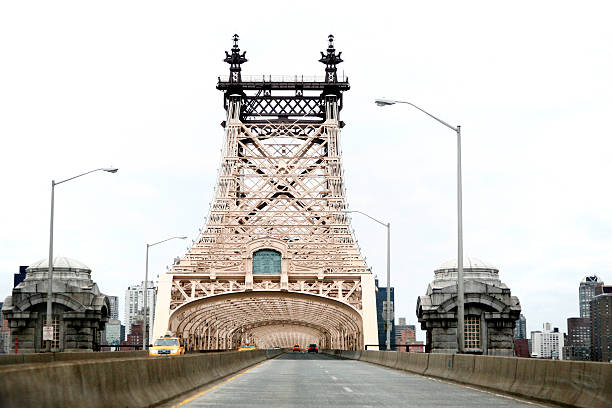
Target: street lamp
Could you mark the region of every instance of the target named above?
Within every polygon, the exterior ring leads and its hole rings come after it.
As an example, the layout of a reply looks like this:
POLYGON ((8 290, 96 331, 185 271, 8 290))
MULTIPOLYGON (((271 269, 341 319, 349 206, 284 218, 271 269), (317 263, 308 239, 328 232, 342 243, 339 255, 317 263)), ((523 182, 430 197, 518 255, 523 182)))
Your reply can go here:
POLYGON ((143 296, 143 306, 144 310, 143 323, 143 350, 147 349, 148 340, 147 321, 148 323, 147 314, 147 308, 148 274, 149 248, 156 245, 175 239, 187 239, 187 236, 175 236, 150 244, 146 243, 146 261, 145 276, 143 296))
POLYGON ((456 127, 451 125, 410 102, 386 99, 375 99, 376 106, 386 106, 396 104, 407 104, 419 110, 440 123, 456 132, 457 138, 457 198, 458 220, 458 248, 457 271, 458 311, 457 313, 458 317, 457 330, 458 352, 464 353, 464 284, 463 261, 463 238, 462 215, 462 188, 461 155, 461 128, 458 124, 456 127))
POLYGON ((386 349, 387 351, 391 350, 391 318, 392 312, 390 296, 391 291, 390 276, 390 222, 386 223, 382 222, 371 216, 363 212, 356 210, 343 210, 342 213, 359 213, 384 226, 387 228, 387 286, 386 295, 387 311, 384 317, 386 324, 386 349))
MULTIPOLYGON (((54 192, 55 186, 88 174, 99 171, 103 171, 111 173, 116 173, 119 168, 99 168, 78 175, 58 182, 52 179, 51 200, 50 227, 49 256, 48 267, 48 279, 47 302, 47 307, 46 330, 51 333, 51 337, 53 338, 52 320, 52 290, 53 268, 53 245, 54 223, 54 192)), ((47 340, 46 345, 46 350, 51 352, 51 344, 52 340, 47 340)))

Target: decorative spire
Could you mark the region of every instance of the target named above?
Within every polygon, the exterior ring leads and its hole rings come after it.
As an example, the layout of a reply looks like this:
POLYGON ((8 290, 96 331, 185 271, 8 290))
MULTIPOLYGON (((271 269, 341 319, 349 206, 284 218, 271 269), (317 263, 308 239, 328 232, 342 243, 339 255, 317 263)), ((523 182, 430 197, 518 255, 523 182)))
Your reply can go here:
POLYGON ((230 75, 229 82, 241 82, 241 64, 248 61, 245 56, 246 51, 240 54, 240 49, 238 46, 239 35, 234 34, 233 39, 234 43, 231 51, 231 55, 226 51, 226 57, 223 62, 230 64, 230 75))
POLYGON ((337 70, 336 65, 342 62, 341 55, 341 51, 336 55, 335 51, 334 42, 334 37, 331 33, 328 37, 329 44, 327 50, 327 55, 322 52, 321 53, 322 58, 318 61, 326 64, 326 77, 325 82, 331 83, 335 83, 338 81, 337 74, 337 70))

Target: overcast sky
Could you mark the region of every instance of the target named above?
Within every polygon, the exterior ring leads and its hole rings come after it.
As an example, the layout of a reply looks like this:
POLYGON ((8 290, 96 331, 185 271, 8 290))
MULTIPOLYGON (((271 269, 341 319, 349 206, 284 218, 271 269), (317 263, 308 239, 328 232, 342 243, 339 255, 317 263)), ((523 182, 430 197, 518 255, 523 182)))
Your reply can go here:
MULTIPOLYGON (((508 2, 376 1, 363 8, 358 2, 313 1, 293 6, 291 2, 172 2, 92 1, 0 2, 0 166, 2 185, 0 205, 0 299, 9 294, 19 265, 27 265, 48 256, 50 183, 94 168, 112 165, 121 168, 117 174, 97 173, 56 187, 55 254, 75 258, 90 266, 102 292, 123 298, 126 287, 144 280, 145 244, 183 233, 193 239, 204 221, 213 192, 223 135, 222 94, 214 88, 218 77, 229 72, 223 53, 231 48, 231 36, 237 32, 249 60, 243 67, 244 74, 323 75, 325 66, 317 62, 331 32, 345 62, 338 67, 349 77, 352 89, 345 94, 342 141, 349 207, 392 223, 392 285, 396 287, 396 314, 415 324, 416 297, 424 294, 437 266, 456 255, 456 148, 454 132, 406 105, 378 108, 372 101, 380 96, 408 100, 463 128, 465 254, 498 266, 501 278, 520 299, 529 330, 538 330, 545 321, 566 330, 566 318, 578 315, 578 284, 585 275, 595 274, 612 284, 611 140, 612 94, 612 11, 607 2, 518 1, 508 2)), ((364 256, 385 285, 385 230, 380 226, 355 214, 352 222, 364 256)), ((185 252, 187 242, 173 241, 151 250, 150 269, 154 277, 185 252)))

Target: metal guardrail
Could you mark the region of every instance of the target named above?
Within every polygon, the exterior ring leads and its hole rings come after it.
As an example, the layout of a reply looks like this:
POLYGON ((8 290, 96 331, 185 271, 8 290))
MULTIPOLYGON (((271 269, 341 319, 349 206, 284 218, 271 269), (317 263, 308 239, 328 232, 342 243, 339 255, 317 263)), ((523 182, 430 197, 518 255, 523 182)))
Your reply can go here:
MULTIPOLYGON (((391 348, 404 348, 406 352, 411 352, 411 348, 420 348, 421 350, 417 351, 424 353, 425 351, 425 345, 423 344, 391 344, 391 348)), ((383 345, 375 344, 368 344, 370 345, 365 345, 365 350, 368 350, 368 347, 378 347, 380 352, 381 351, 386 351, 386 345, 382 344, 383 345)), ((402 350, 397 350, 400 351, 402 350)))
MULTIPOLYGON (((293 82, 297 83, 308 82, 325 82, 325 76, 316 76, 294 75, 241 75, 241 82, 293 82)), ((229 75, 222 75, 218 77, 220 82, 229 82, 230 78, 229 75)), ((338 82, 344 82, 348 81, 348 77, 338 75, 338 82)))
POLYGON ((93 351, 97 352, 104 351, 121 351, 138 350, 142 350, 143 348, 141 344, 137 345, 108 345, 104 344, 106 345, 94 345, 93 350, 93 351))

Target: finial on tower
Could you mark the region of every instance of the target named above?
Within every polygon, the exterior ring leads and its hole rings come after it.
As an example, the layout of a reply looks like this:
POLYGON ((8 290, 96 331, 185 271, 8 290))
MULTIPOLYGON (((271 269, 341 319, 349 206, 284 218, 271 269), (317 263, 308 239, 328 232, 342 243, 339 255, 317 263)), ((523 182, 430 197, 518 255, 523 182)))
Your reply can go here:
POLYGON ((246 51, 240 54, 240 49, 238 46, 239 35, 234 34, 233 39, 234 44, 231 50, 231 55, 226 51, 226 57, 223 62, 230 64, 230 73, 229 82, 241 82, 241 64, 248 61, 245 56, 246 51))
POLYGON ((329 44, 327 50, 327 54, 321 53, 321 58, 319 61, 326 64, 326 77, 325 82, 334 83, 338 81, 337 74, 337 70, 336 65, 342 62, 341 55, 340 51, 337 55, 335 52, 334 41, 334 37, 331 33, 328 37, 329 44))

